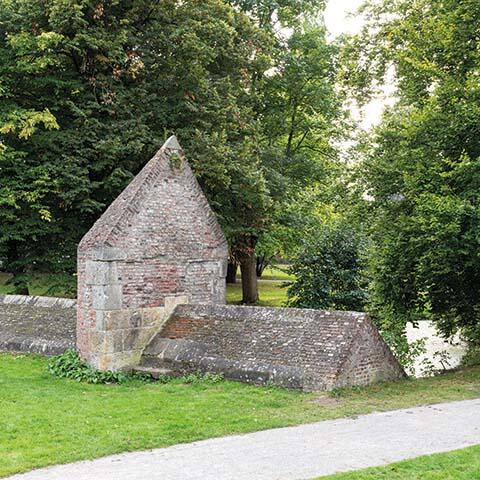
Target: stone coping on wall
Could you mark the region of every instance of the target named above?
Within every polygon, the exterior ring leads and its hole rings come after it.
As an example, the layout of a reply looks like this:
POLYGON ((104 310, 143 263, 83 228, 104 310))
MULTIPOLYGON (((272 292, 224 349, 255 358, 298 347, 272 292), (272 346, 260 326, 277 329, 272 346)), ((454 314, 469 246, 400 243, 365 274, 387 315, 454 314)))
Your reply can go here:
POLYGON ((174 312, 175 315, 180 316, 185 313, 194 313, 195 315, 208 317, 214 314, 216 319, 223 320, 243 322, 263 320, 274 317, 280 318, 284 321, 303 322, 306 320, 311 320, 315 317, 333 321, 346 320, 361 321, 366 318, 366 314, 362 312, 337 310, 326 310, 303 308, 277 307, 250 306, 246 305, 218 304, 189 304, 178 305, 174 312))
POLYGON ((75 346, 76 301, 71 299, 37 296, 9 295, 0 295, 0 351, 23 352, 37 353, 47 355, 55 355, 75 346))
POLYGON ((68 308, 76 308, 76 300, 74 299, 43 296, 15 295, 0 295, 0 305, 22 305, 39 307, 50 308, 57 308, 61 309, 68 308))

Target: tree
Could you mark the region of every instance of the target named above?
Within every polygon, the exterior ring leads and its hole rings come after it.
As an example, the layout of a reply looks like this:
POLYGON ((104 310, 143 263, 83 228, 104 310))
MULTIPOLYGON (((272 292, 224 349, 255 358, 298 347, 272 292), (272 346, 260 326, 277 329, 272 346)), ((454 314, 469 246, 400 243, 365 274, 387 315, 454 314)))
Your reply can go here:
POLYGON ((131 2, 75 1, 2 0, 0 6, 1 90, 9 105, 2 107, 3 143, 0 201, 5 207, 1 219, 0 253, 4 268, 59 270, 75 271, 75 246, 94 221, 139 170, 171 132, 177 133, 199 179, 229 238, 261 227, 268 208, 268 193, 254 139, 257 129, 255 117, 252 113, 251 81, 270 67, 269 39, 246 15, 217 0, 177 2, 172 0, 131 2), (51 129, 40 129, 27 140, 22 132, 34 130, 41 122, 51 129))
POLYGON ((320 177, 327 184, 325 156, 335 157, 331 141, 338 128, 334 123, 339 117, 339 101, 333 89, 335 70, 335 48, 327 43, 326 36, 321 17, 325 4, 324 0, 229 0, 232 4, 248 14, 268 36, 274 48, 272 67, 264 77, 253 76, 252 81, 255 94, 253 111, 258 119, 259 135, 257 142, 270 199, 270 206, 262 228, 240 239, 239 248, 232 242, 230 270, 234 271, 235 263, 243 263, 242 284, 249 283, 243 294, 251 292, 251 296, 242 298, 245 303, 253 302, 258 296, 256 282, 258 273, 262 271, 268 263, 265 259, 272 258, 285 247, 281 245, 288 227, 282 220, 286 218, 282 213, 293 201, 303 188, 316 183, 320 177))
POLYGON ((280 254, 291 255, 301 243, 302 233, 298 223, 309 223, 308 219, 298 219, 293 207, 298 208, 301 215, 310 214, 312 210, 301 206, 307 192, 322 190, 324 199, 342 168, 334 144, 345 131, 340 97, 335 90, 336 62, 337 48, 327 42, 325 28, 317 23, 304 22, 298 25, 286 42, 285 50, 281 56, 275 72, 264 79, 262 120, 263 134, 263 159, 274 206, 269 229, 260 236, 257 251, 259 260, 258 270, 263 270, 270 260, 280 254))
POLYGON ((229 3, 236 6, 253 18, 262 29, 276 33, 283 28, 288 27, 293 27, 302 22, 305 18, 318 16, 319 12, 322 12, 325 6, 325 0, 229 0, 229 3))
MULTIPOLYGON (((52 180, 47 169, 40 167, 32 168, 23 161, 25 154, 20 150, 12 148, 0 141, 0 170, 2 174, 2 180, 0 184, 0 224, 8 225, 12 228, 3 228, 0 232, 0 257, 5 256, 14 276, 11 282, 15 288, 15 292, 21 294, 28 294, 28 288, 23 275, 24 267, 16 247, 18 241, 22 241, 30 235, 30 230, 45 228, 50 220, 50 212, 44 200, 52 188, 51 184, 52 180), (23 208, 31 213, 22 224, 17 224, 16 219, 17 211, 23 208)), ((42 111, 24 110, 8 103, 8 92, 4 86, 3 95, 6 101, 2 103, 2 108, 0 114, 0 134, 26 142, 35 132, 38 128, 55 129, 58 125, 55 119, 47 109, 42 111)))
POLYGON ((370 308, 380 324, 404 334, 406 323, 431 318, 446 337, 459 330, 474 344, 480 343, 480 270, 478 225, 480 220, 479 199, 480 138, 478 125, 480 88, 477 78, 480 65, 478 53, 478 33, 480 26, 480 7, 475 1, 421 1, 416 2, 402 1, 371 5, 367 9, 369 23, 361 36, 353 39, 346 48, 346 55, 356 61, 346 70, 354 73, 348 78, 360 96, 382 81, 386 72, 393 68, 396 75, 398 103, 385 116, 370 143, 362 171, 375 215, 372 231, 374 246, 371 257, 372 291, 370 308))
POLYGON ((290 272, 296 277, 287 292, 289 305, 294 307, 362 311, 366 300, 366 286, 362 256, 362 243, 360 238, 354 230, 341 224, 325 226, 313 236, 306 240, 304 247, 292 264, 290 272))

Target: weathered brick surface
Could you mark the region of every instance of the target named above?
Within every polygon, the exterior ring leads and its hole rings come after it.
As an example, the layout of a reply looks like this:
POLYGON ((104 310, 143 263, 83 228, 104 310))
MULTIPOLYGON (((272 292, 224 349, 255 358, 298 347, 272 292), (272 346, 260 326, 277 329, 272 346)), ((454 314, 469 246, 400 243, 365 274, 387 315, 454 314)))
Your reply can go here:
POLYGON ((225 306, 226 240, 176 140, 173 136, 112 204, 82 240, 78 250, 78 293, 77 346, 82 356, 97 368, 113 370, 136 367, 140 361, 144 366, 163 366, 178 372, 200 369, 220 372, 231 378, 260 383, 271 381, 280 385, 308 390, 367 384, 374 381, 396 379, 405 374, 365 314, 347 312, 326 312, 310 310, 225 306))
POLYGON ((77 345, 81 355, 96 367, 115 369, 127 367, 138 358, 138 350, 147 333, 140 334, 133 350, 127 350, 129 342, 119 340, 120 334, 100 330, 104 316, 109 312, 150 308, 163 308, 167 298, 187 297, 185 301, 197 303, 225 303, 225 275, 227 255, 227 243, 219 225, 175 138, 172 136, 106 211, 82 240, 78 249, 78 302, 77 345))
POLYGON ((365 314, 353 312, 342 312, 296 309, 211 305, 179 305, 160 332, 152 341, 144 353, 141 364, 162 366, 181 371, 201 369, 221 372, 232 378, 260 383, 271 381, 280 385, 311 390, 320 390, 353 385, 364 385, 377 381, 398 379, 404 376, 404 371, 392 354, 374 326, 365 314))
POLYGON ((0 297, 0 351, 11 351, 41 353, 47 355, 55 355, 61 353, 68 348, 73 348, 75 344, 76 302, 73 300, 47 297, 4 295, 0 297))

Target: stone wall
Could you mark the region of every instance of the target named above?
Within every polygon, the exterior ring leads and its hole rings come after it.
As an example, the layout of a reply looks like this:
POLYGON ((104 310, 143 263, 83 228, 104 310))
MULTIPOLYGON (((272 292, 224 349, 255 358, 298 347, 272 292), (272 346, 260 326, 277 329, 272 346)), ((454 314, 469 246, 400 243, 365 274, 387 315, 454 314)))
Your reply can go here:
POLYGON ((180 302, 209 303, 224 303, 226 265, 228 252, 226 240, 217 221, 176 140, 172 136, 106 211, 82 240, 78 249, 78 303, 77 346, 82 356, 94 367, 115 370, 132 367, 138 361, 140 352, 164 319, 166 302, 172 305, 180 302), (137 325, 139 317, 142 325, 137 325))
POLYGON ((322 390, 354 385, 364 385, 378 381, 394 380, 405 376, 404 371, 384 342, 377 330, 365 314, 353 312, 338 312, 314 310, 214 305, 179 305, 160 332, 145 350, 141 363, 142 367, 167 368, 177 373, 198 370, 220 372, 231 378, 258 383, 272 382, 278 385, 309 390, 322 390))
MULTIPOLYGON (((134 368, 139 364, 143 368, 177 374, 201 370, 221 373, 230 378, 254 383, 273 383, 285 387, 309 390, 321 390, 354 385, 364 385, 377 381, 394 380, 404 376, 404 372, 366 315, 353 312, 334 312, 313 310, 196 304, 184 304, 186 297, 168 297, 163 307, 139 308, 104 311, 98 326, 103 356, 108 362, 113 354, 115 361, 122 361, 121 354, 126 355, 124 361, 134 368)), ((76 305, 74 300, 43 297, 15 296, 0 296, 0 351, 15 351, 41 353, 48 355, 58 354, 75 345, 76 305)))
POLYGON ((58 298, 14 295, 2 295, 0 299, 0 351, 9 351, 39 353, 49 355, 61 354, 66 349, 75 347, 76 304, 74 300, 58 298))

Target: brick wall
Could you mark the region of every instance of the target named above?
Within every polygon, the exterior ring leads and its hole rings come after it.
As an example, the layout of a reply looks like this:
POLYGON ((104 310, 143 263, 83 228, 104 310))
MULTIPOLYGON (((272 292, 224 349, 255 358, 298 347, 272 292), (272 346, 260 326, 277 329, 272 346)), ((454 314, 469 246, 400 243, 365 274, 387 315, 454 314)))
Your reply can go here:
POLYGON ((174 136, 159 151, 104 213, 82 240, 78 249, 78 302, 77 345, 81 355, 95 367, 114 370, 131 366, 137 359, 141 341, 136 342, 134 349, 128 350, 130 343, 116 340, 104 328, 104 317, 117 318, 122 316, 109 312, 134 311, 139 309, 164 308, 166 299, 175 303, 175 298, 197 303, 224 303, 226 263, 228 254, 227 243, 219 225, 174 136))
POLYGON ((263 383, 269 381, 285 386, 300 387, 309 390, 319 390, 352 385, 363 385, 376 381, 397 379, 405 375, 403 370, 386 345, 377 330, 365 314, 353 312, 339 312, 299 309, 272 308, 216 305, 179 305, 160 332, 146 349, 142 361, 143 365, 162 364, 174 369, 193 370, 198 368, 222 372, 232 378, 263 383))

